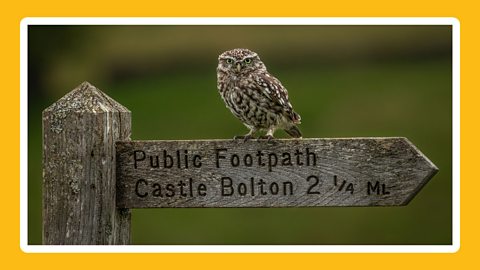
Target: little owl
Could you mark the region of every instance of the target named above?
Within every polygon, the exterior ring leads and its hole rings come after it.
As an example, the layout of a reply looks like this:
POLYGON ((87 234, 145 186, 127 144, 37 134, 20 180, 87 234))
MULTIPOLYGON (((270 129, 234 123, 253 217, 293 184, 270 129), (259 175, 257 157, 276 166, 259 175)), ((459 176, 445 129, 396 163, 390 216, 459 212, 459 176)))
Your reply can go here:
POLYGON ((235 139, 242 139, 247 140, 253 138, 255 133, 260 130, 267 130, 266 136, 260 138, 271 140, 276 129, 283 129, 291 136, 295 138, 301 138, 301 133, 296 125, 300 124, 301 116, 294 111, 290 102, 289 102, 287 89, 282 85, 280 81, 268 72, 265 65, 260 59, 257 53, 247 49, 234 49, 225 52, 220 55, 218 59, 217 76, 217 87, 228 109, 250 129, 249 133, 243 136, 235 136, 235 139))

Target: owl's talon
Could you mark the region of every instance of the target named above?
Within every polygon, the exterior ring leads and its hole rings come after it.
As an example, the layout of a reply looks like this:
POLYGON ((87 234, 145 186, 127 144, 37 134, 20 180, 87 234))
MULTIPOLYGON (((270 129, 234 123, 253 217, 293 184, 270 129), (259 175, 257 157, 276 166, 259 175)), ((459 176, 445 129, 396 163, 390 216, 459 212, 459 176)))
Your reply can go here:
POLYGON ((266 142, 270 142, 275 139, 274 138, 272 135, 267 135, 259 137, 259 139, 266 140, 268 141, 266 142))
POLYGON ((234 136, 234 140, 242 140, 242 138, 244 142, 246 141, 255 138, 251 135, 236 135, 238 136, 234 136))
POLYGON ((244 142, 248 141, 249 140, 254 138, 253 135, 245 135, 244 138, 244 142))

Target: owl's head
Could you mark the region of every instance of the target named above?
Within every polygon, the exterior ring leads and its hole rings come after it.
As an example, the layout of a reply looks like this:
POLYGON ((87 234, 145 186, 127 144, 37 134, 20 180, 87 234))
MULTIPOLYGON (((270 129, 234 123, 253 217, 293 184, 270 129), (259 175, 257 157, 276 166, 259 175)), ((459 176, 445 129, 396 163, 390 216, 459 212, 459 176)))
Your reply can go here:
POLYGON ((224 52, 218 56, 218 62, 219 60, 218 67, 219 70, 225 72, 239 74, 247 74, 253 71, 266 70, 265 66, 258 56, 258 54, 248 49, 237 48, 224 52))

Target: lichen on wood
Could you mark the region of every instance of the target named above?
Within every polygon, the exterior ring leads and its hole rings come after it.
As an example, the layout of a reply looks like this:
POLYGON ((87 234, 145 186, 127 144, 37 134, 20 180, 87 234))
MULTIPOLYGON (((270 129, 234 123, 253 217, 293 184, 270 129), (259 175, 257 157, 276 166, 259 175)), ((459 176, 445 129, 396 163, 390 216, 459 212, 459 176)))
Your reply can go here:
POLYGON ((115 153, 115 141, 120 140, 129 140, 131 131, 131 112, 87 81, 44 110, 43 115, 43 244, 128 244, 130 232, 130 214, 128 210, 118 209, 115 203, 116 186, 115 153))

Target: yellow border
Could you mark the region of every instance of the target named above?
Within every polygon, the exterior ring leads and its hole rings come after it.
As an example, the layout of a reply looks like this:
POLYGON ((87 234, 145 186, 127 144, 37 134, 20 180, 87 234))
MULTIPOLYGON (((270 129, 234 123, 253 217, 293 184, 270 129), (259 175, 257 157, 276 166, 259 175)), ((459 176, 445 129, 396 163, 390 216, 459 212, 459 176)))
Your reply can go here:
POLYGON ((291 1, 287 5, 274 1, 213 1, 207 4, 203 1, 166 3, 155 1, 141 1, 129 2, 124 5, 119 1, 86 1, 76 2, 54 1, 19 1, 14 3, 5 3, 2 9, 2 101, 1 111, 3 116, 2 140, 4 145, 1 165, 3 169, 1 205, 3 206, 2 230, 2 260, 5 265, 21 269, 50 269, 123 268, 127 269, 168 268, 198 268, 221 269, 278 268, 299 269, 308 267, 341 269, 382 268, 394 269, 417 268, 456 269, 471 268, 478 264, 476 256, 478 251, 479 228, 476 191, 479 187, 472 166, 479 149, 477 144, 473 142, 475 135, 478 84, 475 79, 479 60, 478 50, 479 46, 478 30, 480 25, 477 9, 472 5, 464 4, 460 1, 447 3, 436 1, 403 1, 399 3, 379 1, 343 1, 327 3, 323 1, 313 1, 309 2, 291 1), (63 254, 24 254, 19 247, 19 109, 19 32, 21 18, 36 16, 204 16, 364 16, 437 17, 442 16, 458 18, 461 24, 461 113, 462 130, 461 173, 462 177, 461 198, 461 248, 456 254, 224 254, 220 255, 208 254, 63 254))

